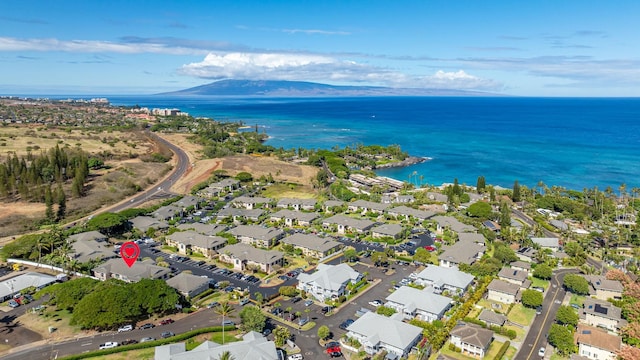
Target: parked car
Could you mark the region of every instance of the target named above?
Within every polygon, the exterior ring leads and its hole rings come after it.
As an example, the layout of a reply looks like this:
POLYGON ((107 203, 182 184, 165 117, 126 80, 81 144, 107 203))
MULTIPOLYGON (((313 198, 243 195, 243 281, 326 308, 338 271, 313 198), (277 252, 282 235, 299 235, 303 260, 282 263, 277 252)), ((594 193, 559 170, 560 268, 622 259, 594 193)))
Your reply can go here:
POLYGON ((291 299, 292 304, 293 303, 296 303, 300 301, 301 301, 301 297, 297 296, 291 299))
POLYGON ((141 330, 153 328, 156 326, 151 323, 147 323, 142 325, 138 328, 141 330))
POLYGON ((541 347, 538 352, 538 356, 543 357, 545 356, 545 347, 541 347))
POLYGON ((145 337, 140 340, 140 344, 141 343, 152 341, 155 341, 155 338, 151 337, 145 337))
POLYGON ((262 335, 266 337, 267 336, 271 334, 272 330, 268 328, 267 328, 263 330, 262 335))
POLYGON ((306 300, 304 304, 304 305, 308 307, 309 306, 313 304, 313 300, 309 300, 311 299, 307 300, 306 300))
POLYGON ((216 301, 212 302, 207 305, 207 308, 214 308, 220 305, 220 303, 216 301))
POLYGON ((329 313, 327 312, 331 311, 332 307, 330 306, 324 306, 323 308, 322 306, 321 312, 324 314, 329 313))
POLYGON ((226 320, 222 322, 222 326, 232 326, 236 324, 232 321, 230 320, 226 320))
POLYGON ((161 325, 165 325, 170 324, 176 322, 173 319, 169 318, 167 319, 161 320, 159 324, 161 325))
POLYGON ((133 330, 133 326, 129 324, 130 325, 127 325, 123 326, 118 329, 118 333, 123 332, 125 332, 133 330))
POLYGON ((118 346, 118 343, 116 342, 108 342, 101 344, 99 347, 100 350, 105 349, 109 349, 114 348, 118 346))
POLYGON ((301 360, 303 359, 303 355, 301 354, 291 354, 293 355, 288 355, 287 360, 301 360))
POLYGON ((121 346, 133 344, 137 344, 138 342, 137 340, 131 339, 127 339, 123 341, 120 344, 121 346))
POLYGON ((20 306, 20 305, 17 301, 13 300, 9 300, 8 305, 13 308, 16 308, 20 306))
POLYGON ((369 302, 369 305, 376 307, 382 306, 383 304, 384 303, 380 300, 374 300, 369 302))
POLYGON ((168 338, 176 335, 172 332, 170 331, 166 331, 161 334, 162 339, 163 338, 168 338))
POLYGON ((301 317, 298 322, 298 323, 299 326, 303 326, 308 323, 309 319, 305 317, 301 317))
POLYGON ((339 328, 345 330, 355 321, 352 319, 347 319, 339 325, 339 328))

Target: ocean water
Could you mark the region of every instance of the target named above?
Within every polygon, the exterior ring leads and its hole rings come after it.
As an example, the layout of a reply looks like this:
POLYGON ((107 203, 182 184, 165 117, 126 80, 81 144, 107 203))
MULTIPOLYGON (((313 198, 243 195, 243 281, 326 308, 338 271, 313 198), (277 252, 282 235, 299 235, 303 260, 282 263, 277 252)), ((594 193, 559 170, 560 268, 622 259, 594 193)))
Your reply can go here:
POLYGON ((533 188, 540 180, 548 186, 555 185, 578 190, 592 187, 617 189, 623 182, 629 189, 640 186, 640 98, 530 98, 508 97, 387 97, 327 98, 219 98, 212 97, 175 98, 155 97, 109 97, 112 104, 178 108, 195 116, 206 116, 217 120, 240 121, 265 131, 270 137, 266 144, 289 149, 298 147, 330 149, 334 147, 359 144, 397 144, 412 155, 431 158, 427 162, 409 167, 381 170, 378 174, 415 183, 439 185, 457 179, 462 183, 475 185, 478 176, 485 176, 487 183, 511 188, 515 180, 533 188))

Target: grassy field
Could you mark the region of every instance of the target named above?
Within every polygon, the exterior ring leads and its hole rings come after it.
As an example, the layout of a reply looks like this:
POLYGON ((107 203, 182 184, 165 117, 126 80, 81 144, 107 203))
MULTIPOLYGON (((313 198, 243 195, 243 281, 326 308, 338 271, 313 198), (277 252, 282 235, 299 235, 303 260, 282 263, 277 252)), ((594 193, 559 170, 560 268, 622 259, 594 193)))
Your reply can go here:
POLYGON ((549 281, 547 280, 543 280, 538 278, 532 277, 534 278, 531 278, 532 283, 532 287, 543 287, 545 290, 548 289, 549 285, 549 281))
POLYGON ((507 316, 508 316, 509 321, 522 325, 529 325, 532 321, 535 316, 535 309, 531 309, 527 308, 520 304, 516 304, 512 309, 507 316))
POLYGON ((262 193, 263 196, 276 199, 287 198, 308 199, 315 198, 316 194, 314 190, 307 186, 303 186, 292 184, 275 184, 266 188, 262 193))

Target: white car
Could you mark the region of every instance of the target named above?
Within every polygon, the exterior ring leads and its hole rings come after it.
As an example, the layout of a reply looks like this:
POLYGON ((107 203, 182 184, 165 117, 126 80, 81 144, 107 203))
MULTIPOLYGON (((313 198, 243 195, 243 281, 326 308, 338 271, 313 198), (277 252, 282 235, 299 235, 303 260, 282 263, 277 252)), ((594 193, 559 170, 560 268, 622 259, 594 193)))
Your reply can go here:
POLYGON ((545 356, 545 347, 541 347, 538 352, 538 356, 543 357, 545 356))
POLYGON ((118 333, 123 332, 125 332, 133 330, 133 326, 131 325, 126 325, 124 326, 123 326, 118 329, 118 333))
POLYGON ((374 300, 369 302, 369 305, 376 307, 382 306, 384 304, 379 300, 374 300))
POLYGON ((100 345, 99 348, 100 350, 105 349, 109 349, 114 348, 118 346, 118 343, 116 342, 107 342, 105 343, 100 345))
POLYGON ((287 360, 302 360, 303 358, 302 354, 292 354, 287 357, 287 360))

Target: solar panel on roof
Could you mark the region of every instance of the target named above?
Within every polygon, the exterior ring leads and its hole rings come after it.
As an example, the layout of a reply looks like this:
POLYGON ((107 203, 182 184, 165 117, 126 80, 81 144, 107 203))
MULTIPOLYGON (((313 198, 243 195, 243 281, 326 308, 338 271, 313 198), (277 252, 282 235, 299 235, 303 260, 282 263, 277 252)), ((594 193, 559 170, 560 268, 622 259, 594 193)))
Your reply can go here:
POLYGON ((607 308, 600 305, 601 304, 596 304, 594 310, 595 312, 607 315, 608 310, 607 308))

